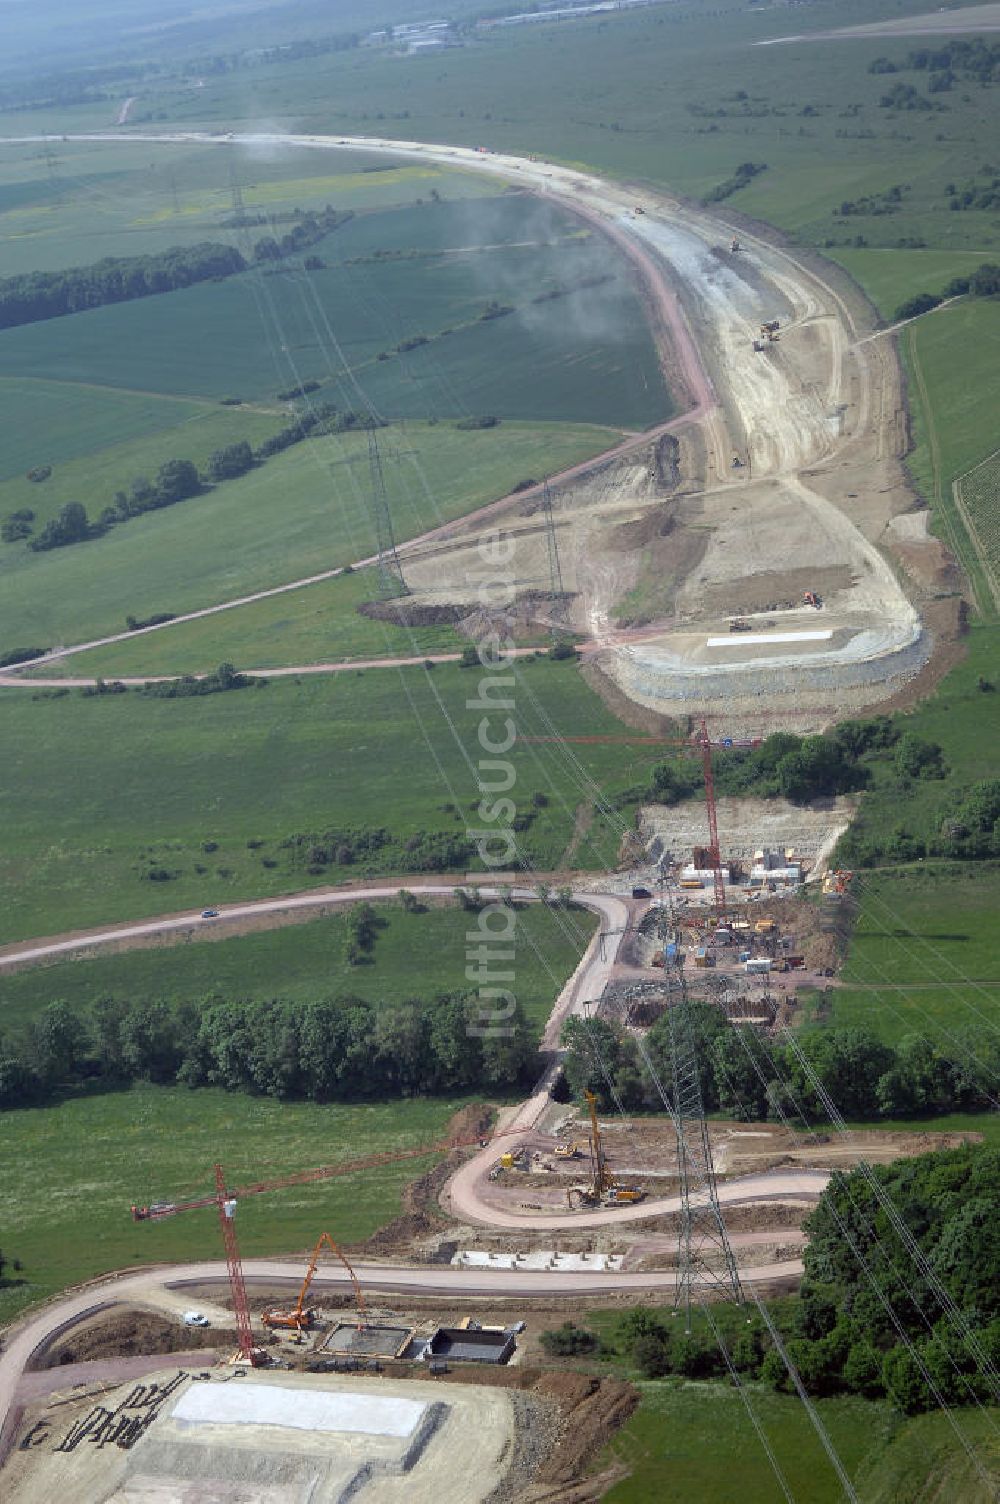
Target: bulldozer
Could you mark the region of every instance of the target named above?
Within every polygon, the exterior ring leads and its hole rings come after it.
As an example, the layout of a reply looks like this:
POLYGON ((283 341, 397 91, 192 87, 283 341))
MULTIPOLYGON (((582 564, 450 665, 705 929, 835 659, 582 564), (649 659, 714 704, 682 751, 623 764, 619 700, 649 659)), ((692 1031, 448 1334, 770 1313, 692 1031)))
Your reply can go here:
POLYGON ((584 1094, 591 1121, 591 1131, 589 1143, 592 1167, 592 1178, 587 1182, 570 1186, 567 1191, 567 1203, 571 1209, 581 1205, 597 1205, 616 1206, 633 1204, 643 1201, 645 1194, 640 1187, 618 1184, 607 1165, 596 1112, 596 1095, 588 1090, 584 1094))
POLYGON ((563 1160, 574 1159, 580 1158, 583 1152, 589 1145, 575 1141, 568 1144, 560 1144, 555 1146, 553 1153, 555 1158, 563 1160))

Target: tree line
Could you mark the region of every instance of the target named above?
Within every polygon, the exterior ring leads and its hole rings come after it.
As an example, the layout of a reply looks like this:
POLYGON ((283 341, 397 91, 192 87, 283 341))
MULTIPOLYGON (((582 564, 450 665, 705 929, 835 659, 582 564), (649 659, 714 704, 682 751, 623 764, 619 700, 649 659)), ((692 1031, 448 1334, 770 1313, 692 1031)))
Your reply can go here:
MULTIPOLYGON (((889 717, 877 716, 864 720, 842 722, 825 734, 804 737, 784 732, 775 733, 751 748, 734 748, 713 754, 716 791, 732 796, 782 797, 802 805, 818 798, 856 792, 869 786, 874 768, 879 765, 899 780, 944 779, 948 771, 941 747, 899 727, 889 717)), ((654 766, 649 786, 627 791, 623 802, 646 799, 671 805, 700 794, 704 787, 701 770, 693 758, 654 766)))
MULTIPOLYGON (((150 511, 165 508, 205 493, 212 484, 239 477, 254 467, 306 438, 385 426, 386 420, 348 410, 341 411, 331 404, 320 404, 309 411, 295 414, 293 421, 254 448, 246 441, 239 441, 212 453, 203 476, 191 459, 170 459, 160 466, 154 479, 142 475, 133 479, 128 490, 116 490, 112 503, 103 509, 96 520, 91 520, 82 502, 67 502, 27 545, 32 551, 41 552, 92 540, 105 535, 110 529, 150 511)), ((32 530, 29 522, 11 531, 5 522, 3 536, 6 542, 27 536, 32 530)))
MULTIPOLYGON (((887 1398, 907 1415, 936 1408, 940 1398, 948 1405, 991 1403, 995 1396, 987 1366, 1000 1364, 1000 1199, 997 1191, 1000 1150, 982 1147, 932 1153, 865 1171, 835 1174, 806 1223, 805 1276, 797 1299, 772 1308, 772 1317, 808 1394, 816 1398, 849 1392, 870 1399, 887 1398), (899 1215, 902 1224, 974 1336, 973 1342, 944 1315, 936 1294, 883 1206, 871 1177, 899 1215)), ((614 1350, 628 1357, 647 1378, 675 1374, 691 1379, 725 1378, 729 1370, 713 1332, 702 1322, 688 1332, 641 1306, 622 1318, 613 1336, 614 1350)), ((794 1393, 787 1365, 758 1316, 752 1316, 727 1344, 733 1366, 743 1378, 764 1380, 780 1392, 794 1393)), ((570 1325, 551 1334, 548 1350, 566 1354, 592 1352, 598 1343, 593 1333, 570 1325)))
POLYGON ((0 279, 0 328, 9 328, 178 290, 206 281, 221 280, 246 271, 250 265, 267 263, 295 255, 316 244, 354 215, 326 206, 320 211, 296 210, 294 226, 282 236, 267 235, 255 243, 250 262, 236 247, 212 242, 170 248, 143 256, 120 258, 108 257, 87 266, 23 273, 0 279))
POLYGON ((139 1082, 196 1087, 209 1086, 285 1100, 304 1099, 319 1102, 390 1099, 477 1090, 506 1093, 530 1085, 537 1063, 533 1034, 518 1006, 510 1017, 511 1033, 493 1035, 476 1033, 479 1005, 475 995, 455 992, 376 1007, 354 995, 330 997, 302 1004, 280 999, 260 1000, 209 998, 196 1002, 149 1002, 108 998, 84 1010, 56 1001, 40 1012, 20 1035, 0 1040, 0 1109, 42 1105, 71 1092, 106 1089, 139 1082))
MULTIPOLYGON (((729 1024, 719 1006, 693 1000, 676 1006, 685 1010, 695 1044, 704 1109, 747 1121, 801 1119, 811 1123, 826 1121, 824 1091, 847 1119, 865 1121, 990 1110, 994 1083, 1000 1073, 1000 1036, 956 1027, 951 1029, 948 1055, 922 1036, 909 1036, 890 1046, 865 1028, 811 1028, 796 1039, 794 1047, 760 1039, 752 1028, 729 1024)), ((626 1110, 663 1111, 662 1100, 632 1036, 622 1026, 603 1020, 569 1019, 563 1029, 566 1089, 578 1101, 586 1089, 595 1092, 604 1110, 611 1110, 618 1099, 626 1110)), ((661 1082, 671 1083, 673 1063, 670 1020, 664 1013, 647 1032, 644 1043, 661 1082)))

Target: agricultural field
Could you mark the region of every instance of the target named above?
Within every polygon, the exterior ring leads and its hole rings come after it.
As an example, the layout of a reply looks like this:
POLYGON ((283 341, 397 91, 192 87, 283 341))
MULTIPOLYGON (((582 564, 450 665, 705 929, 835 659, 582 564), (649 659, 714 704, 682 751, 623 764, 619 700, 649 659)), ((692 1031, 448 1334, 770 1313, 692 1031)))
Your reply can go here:
MULTIPOLYGON (((489 413, 505 418, 609 422, 641 429, 671 412, 644 313, 619 254, 567 215, 529 197, 513 194, 468 202, 426 203, 359 216, 326 236, 312 250, 326 265, 308 272, 289 262, 144 298, 8 329, 0 346, 0 375, 62 379, 176 395, 261 399, 306 380, 321 382, 324 399, 344 409, 360 403, 354 382, 360 377, 370 400, 387 416, 459 417, 489 413), (396 347, 414 338, 430 341, 411 354, 396 347), (533 300, 561 287, 569 292, 552 303, 533 300), (577 293, 571 289, 598 276, 607 282, 577 293), (510 311, 489 317, 490 306, 510 311), (540 362, 543 380, 531 375, 540 362)), ((268 227, 236 242, 246 255, 268 227)))
POLYGON ((5 432, 0 479, 3 512, 26 505, 41 512, 45 507, 45 488, 28 482, 23 475, 29 468, 44 464, 59 466, 81 459, 91 459, 95 467, 101 465, 100 452, 134 447, 141 454, 143 442, 161 432, 197 422, 218 408, 204 401, 169 398, 158 394, 119 391, 60 381, 33 381, 10 377, 0 378, 0 393, 5 415, 5 432))
MULTIPOLYGON (((0 481, 0 516, 28 507, 35 513, 35 534, 70 501, 80 501, 93 519, 112 503, 117 490, 127 491, 137 475, 154 476, 162 464, 174 458, 191 459, 203 474, 213 452, 244 440, 254 447, 279 430, 288 416, 277 401, 266 410, 220 407, 218 403, 134 396, 125 392, 103 394, 68 384, 41 381, 24 383, 11 405, 14 417, 23 416, 24 428, 20 438, 17 471, 0 481), (27 479, 28 468, 50 465, 52 472, 41 484, 27 479), (51 429, 40 430, 39 414, 50 412, 51 429), (150 425, 132 437, 129 427, 144 422, 150 425), (73 410, 79 407, 79 434, 74 433, 73 410), (90 451, 79 448, 85 441, 95 444, 90 451), (67 451, 65 459, 58 451, 63 444, 67 451)), ((0 544, 0 570, 21 558, 25 548, 0 544)), ((20 563, 22 567, 40 559, 36 556, 20 563)), ((14 386, 11 379, 0 386, 14 386)))
POLYGON ((947 285, 955 278, 970 275, 997 253, 991 249, 968 251, 924 250, 880 249, 841 249, 828 253, 864 290, 887 323, 891 322, 896 309, 904 302, 923 292, 940 296, 947 285))
POLYGON ((995 611, 1000 613, 1000 458, 993 456, 958 479, 956 503, 960 506, 962 519, 968 532, 995 611))
MULTIPOLYGON (((5 833, 0 879, 5 941, 238 898, 262 897, 375 873, 434 871, 449 861, 463 871, 471 853, 465 827, 480 825, 475 760, 480 713, 465 706, 477 694, 478 672, 444 665, 271 681, 267 686, 176 700, 146 699, 137 693, 33 699, 27 691, 8 690, 1 695, 0 753, 6 772, 0 805, 5 833), (311 838, 333 830, 356 857, 351 863, 308 857, 311 838), (385 831, 374 850, 364 833, 385 831), (281 844, 304 835, 305 846, 281 844)), ((571 838, 578 806, 646 786, 663 749, 627 743, 628 732, 604 707, 572 662, 520 660, 513 666, 518 740, 512 752, 517 810, 524 822, 518 849, 538 871, 557 868, 571 838), (621 735, 625 744, 576 745, 566 749, 528 739, 552 736, 621 735)), ((602 870, 614 865, 629 810, 598 815, 575 854, 575 867, 602 870)))
POLYGON ((56 660, 49 667, 33 671, 33 677, 85 674, 102 677, 195 674, 212 671, 219 661, 231 661, 245 668, 269 668, 335 661, 364 660, 461 651, 469 642, 450 625, 404 626, 360 615, 358 606, 378 598, 378 583, 373 569, 356 571, 228 611, 174 625, 167 629, 56 660))
POLYGON ((892 1043, 910 1034, 925 1034, 947 1053, 955 1054, 956 1031, 993 1032, 1000 1024, 1000 945, 993 920, 1000 900, 1000 870, 992 863, 942 864, 925 863, 870 874, 862 872, 856 885, 859 912, 840 986, 825 1000, 831 1021, 838 1025, 862 1024, 892 1043))
MULTIPOLYGON (((202 1002, 214 995, 225 999, 306 1001, 335 996, 359 998, 376 1006, 468 988, 465 972, 469 917, 450 900, 444 906, 433 900, 424 913, 410 913, 393 903, 375 904, 379 926, 371 957, 360 967, 346 962, 347 923, 344 912, 225 939, 212 934, 211 925, 171 946, 99 954, 0 976, 0 1022, 5 1032, 22 1028, 40 1009, 57 1000, 84 1011, 103 999, 150 1003, 202 1002)), ((540 1030, 561 987, 577 963, 597 921, 585 911, 557 912, 532 904, 518 909, 515 935, 517 995, 529 1025, 540 1030)))
MULTIPOLYGON (((234 198, 238 190, 247 217, 283 215, 296 208, 315 209, 332 202, 341 210, 372 211, 436 195, 447 201, 492 195, 496 190, 469 173, 428 164, 389 165, 374 154, 343 152, 333 157, 304 149, 249 150, 224 144, 163 146, 122 140, 97 142, 54 141, 45 146, 0 144, 0 241, 5 275, 91 263, 104 257, 141 255, 206 240, 233 242, 234 198)), ((4 134, 16 134, 5 115, 4 134)))
MULTIPOLYGON (((178 614, 313 575, 373 554, 378 545, 371 516, 369 450, 364 434, 339 434, 306 440, 247 473, 198 497, 133 519, 100 539, 36 555, 24 544, 0 545, 0 641, 6 646, 68 644, 124 629, 126 615, 144 618, 161 611, 178 614)), ((541 477, 606 449, 618 436, 611 430, 582 425, 508 424, 472 432, 457 431, 453 424, 394 425, 382 435, 383 472, 397 541, 401 542, 507 494, 521 479, 541 477)), ((324 658, 341 657, 334 640, 324 649, 324 658)))
MULTIPOLYGON (((769 170, 727 201, 731 207, 792 229, 808 243, 850 245, 860 233, 873 246, 920 238, 930 245, 975 249, 999 243, 989 212, 949 213, 945 187, 970 175, 969 144, 988 139, 995 124, 993 97, 976 83, 930 99, 930 109, 884 109, 880 103, 893 79, 867 71, 883 55, 901 64, 917 43, 907 38, 869 38, 838 42, 808 40, 811 32, 899 14, 893 0, 825 0, 798 9, 791 28, 786 11, 723 1, 708 13, 699 8, 659 6, 619 16, 477 33, 447 59, 401 57, 379 49, 263 64, 250 74, 255 109, 279 129, 390 135, 544 154, 627 179, 644 178, 697 198, 728 177, 741 161, 767 162, 769 170), (840 212, 841 206, 877 195, 899 182, 910 187, 893 213, 840 212), (801 37, 777 50, 753 44, 792 30, 801 37), (599 91, 580 102, 581 79, 600 80, 599 91)), ((234 129, 246 118, 246 75, 212 78, 197 92, 152 87, 142 106, 151 126, 161 111, 173 121, 209 129, 234 129)), ((937 9, 932 0, 914 0, 910 12, 937 9)))
MULTIPOLYGON (((780 1494, 773 1470, 756 1436, 740 1395, 729 1384, 675 1381, 640 1382, 642 1405, 610 1445, 601 1459, 628 1467, 628 1475, 605 1495, 609 1504, 643 1504, 654 1498, 669 1504, 695 1499, 721 1504, 771 1504, 780 1494)), ((863 1504, 929 1504, 944 1498, 988 1504, 988 1494, 965 1455, 957 1447, 944 1414, 904 1419, 889 1406, 851 1397, 815 1401, 820 1419, 863 1504)), ((756 1383, 745 1390, 754 1414, 778 1458, 793 1496, 818 1504, 836 1504, 844 1497, 842 1486, 799 1399, 777 1394, 756 1383)), ((987 1412, 962 1415, 962 1428, 983 1458, 988 1458, 995 1419, 987 1412)))
MULTIPOLYGON (((148 1263, 219 1256, 218 1212, 213 1207, 157 1223, 135 1224, 129 1205, 211 1191, 213 1163, 223 1162, 230 1184, 239 1185, 297 1170, 436 1142, 444 1135, 450 1116, 470 1099, 430 1099, 350 1106, 279 1102, 207 1089, 137 1086, 130 1089, 67 1099, 59 1105, 4 1113, 4 1253, 24 1265, 0 1286, 0 1322, 10 1321, 19 1311, 67 1287, 109 1270, 148 1263)), ((240 1209, 240 1244, 244 1256, 290 1253, 311 1247, 323 1228, 346 1245, 366 1238, 399 1213, 403 1186, 435 1163, 430 1155, 380 1169, 243 1200, 240 1209)))

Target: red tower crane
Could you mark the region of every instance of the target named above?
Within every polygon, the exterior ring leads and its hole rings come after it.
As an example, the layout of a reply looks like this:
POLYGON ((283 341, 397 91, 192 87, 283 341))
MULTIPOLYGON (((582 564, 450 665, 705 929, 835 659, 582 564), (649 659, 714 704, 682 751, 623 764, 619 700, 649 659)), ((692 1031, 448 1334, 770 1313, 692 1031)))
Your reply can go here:
POLYGON ((215 1164, 216 1196, 225 1250, 241 1358, 254 1365, 255 1359, 249 1309, 235 1225, 236 1198, 227 1194, 222 1165, 215 1164))
POLYGON ((708 850, 714 885, 714 903, 717 919, 726 920, 725 882, 722 870, 712 763, 712 745, 733 746, 732 741, 714 745, 709 738, 705 721, 702 720, 694 741, 701 747, 706 805, 709 829, 709 845, 708 850))

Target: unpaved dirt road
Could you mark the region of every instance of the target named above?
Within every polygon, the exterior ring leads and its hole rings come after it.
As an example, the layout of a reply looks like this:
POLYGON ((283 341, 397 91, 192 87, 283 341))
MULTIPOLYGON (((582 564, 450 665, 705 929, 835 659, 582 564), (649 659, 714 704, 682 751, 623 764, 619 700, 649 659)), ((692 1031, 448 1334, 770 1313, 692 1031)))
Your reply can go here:
MULTIPOLYGON (((0 1437, 15 1408, 21 1376, 28 1362, 59 1333, 112 1304, 135 1303, 178 1313, 185 1301, 176 1292, 186 1285, 225 1281, 227 1267, 220 1261, 110 1277, 52 1303, 13 1328, 0 1355, 0 1437)), ((672 1272, 544 1273, 360 1264, 356 1271, 366 1289, 391 1293, 419 1292, 489 1296, 505 1293, 578 1296, 611 1292, 672 1291, 676 1279, 672 1272)), ((467 1162, 450 1182, 453 1213, 502 1229, 547 1230, 612 1226, 678 1210, 678 1197, 648 1200, 637 1207, 558 1215, 500 1213, 483 1199, 482 1187, 497 1151, 486 1149, 467 1162)), ((602 948, 596 935, 555 1003, 543 1040, 543 1049, 554 1049, 563 1020, 600 995, 614 966, 631 906, 622 896, 580 892, 575 900, 599 915, 607 940, 602 948)), ((6 948, 0 966, 65 954, 85 946, 118 945, 168 933, 201 922, 190 914, 92 932, 88 935, 6 948)), ((823 1171, 798 1169, 745 1177, 720 1186, 720 1199, 729 1204, 819 1196, 829 1176, 823 1171)), ((223 909, 223 919, 340 902, 393 897, 398 887, 385 884, 339 894, 311 893, 223 909)), ((505 1133, 533 1129, 549 1101, 550 1066, 532 1096, 501 1123, 505 1133)), ((248 1260, 245 1267, 249 1281, 301 1281, 301 1261, 248 1260)), ((793 1280, 801 1271, 801 1261, 795 1259, 744 1269, 744 1279, 756 1282, 793 1280)), ((411 890, 430 896, 447 896, 459 885, 443 883, 411 883, 411 890)), ((340 1273, 325 1270, 319 1282, 340 1282, 340 1273)), ((518 898, 533 899, 531 891, 514 890, 518 898)))

